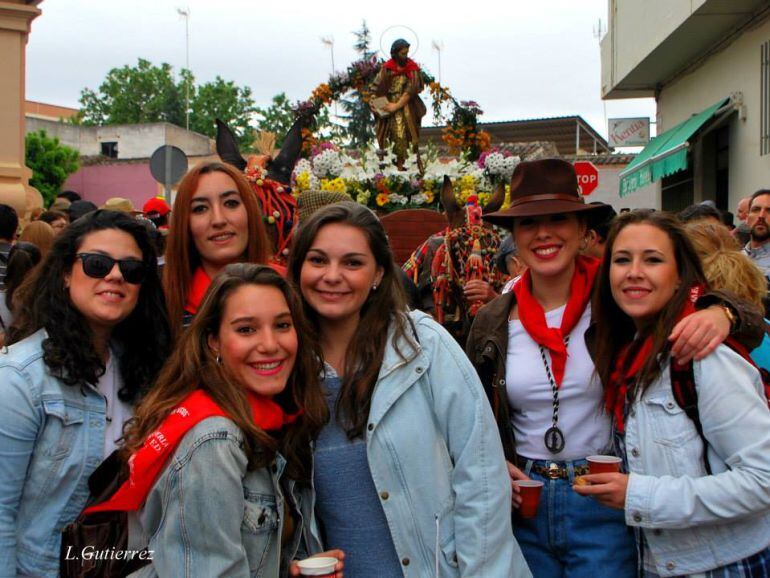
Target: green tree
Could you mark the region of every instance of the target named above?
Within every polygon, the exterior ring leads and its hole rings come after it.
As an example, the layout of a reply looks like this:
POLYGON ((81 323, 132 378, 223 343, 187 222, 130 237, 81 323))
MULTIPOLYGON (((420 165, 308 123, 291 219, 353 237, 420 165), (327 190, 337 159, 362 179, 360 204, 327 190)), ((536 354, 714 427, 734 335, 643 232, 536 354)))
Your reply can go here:
MULTIPOLYGON (((280 147, 286 134, 296 119, 293 108, 285 93, 283 92, 272 97, 270 106, 262 108, 258 107, 254 110, 258 118, 257 123, 257 130, 274 133, 276 137, 276 146, 280 147)), ((316 115, 312 129, 322 138, 336 139, 339 135, 339 128, 331 122, 327 108, 323 107, 316 115)))
MULTIPOLYGON (((373 140, 375 135, 374 128, 374 119, 368 103, 364 102, 361 93, 354 92, 347 98, 341 99, 340 103, 346 114, 339 116, 347 122, 347 132, 351 145, 355 147, 363 147, 373 140)), ((356 38, 353 46, 360 59, 371 59, 375 54, 371 49, 371 35, 365 20, 363 20, 361 27, 358 31, 353 32, 356 38)))
POLYGON ((272 97, 270 106, 262 108, 260 107, 255 108, 255 112, 257 116, 257 130, 274 133, 276 137, 276 146, 280 147, 285 135, 295 120, 295 116, 291 105, 284 91, 272 97))
POLYGON ((150 61, 139 58, 137 66, 133 67, 128 65, 110 70, 97 92, 87 88, 82 90, 80 99, 83 115, 82 124, 99 125, 160 122, 164 121, 183 126, 185 121, 184 106, 184 99, 172 74, 172 68, 167 62, 155 67, 150 61))
POLYGON ((46 207, 54 200, 68 176, 76 171, 79 167, 79 155, 77 151, 60 143, 58 138, 48 136, 44 130, 26 134, 26 165, 34 172, 29 184, 39 190, 43 197, 46 207))
POLYGON ((254 141, 254 131, 251 125, 251 119, 255 109, 250 88, 237 86, 231 81, 226 81, 218 76, 214 81, 199 86, 195 91, 190 103, 191 112, 189 129, 210 136, 214 136, 216 132, 215 119, 219 118, 226 122, 236 135, 242 148, 249 145, 254 141))
POLYGON ((249 87, 240 87, 217 76, 214 81, 196 87, 194 76, 190 70, 182 69, 177 80, 174 76, 172 67, 166 63, 156 66, 144 59, 139 59, 136 66, 125 66, 110 70, 97 91, 86 88, 81 91, 81 113, 73 122, 77 124, 96 125, 167 122, 186 128, 188 111, 190 129, 211 137, 216 135, 214 119, 219 117, 234 130, 242 145, 250 143, 253 137, 250 121, 255 108, 249 87))

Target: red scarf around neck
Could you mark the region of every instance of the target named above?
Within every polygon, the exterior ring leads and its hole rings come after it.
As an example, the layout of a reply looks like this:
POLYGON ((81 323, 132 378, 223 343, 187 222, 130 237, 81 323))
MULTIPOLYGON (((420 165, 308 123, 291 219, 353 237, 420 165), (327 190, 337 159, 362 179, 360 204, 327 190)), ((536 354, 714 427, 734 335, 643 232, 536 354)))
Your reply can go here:
MULTIPOLYGON (((188 293, 184 310, 194 315, 196 314, 202 302, 206 292, 211 284, 212 280, 201 265, 199 266, 193 274, 191 285, 188 293)), ((287 268, 276 262, 271 262, 267 264, 280 275, 285 278, 287 274, 287 268)))
MULTIPOLYGON (((88 508, 86 514, 105 511, 136 511, 142 506, 149 492, 166 465, 168 460, 189 430, 208 417, 227 415, 210 397, 204 390, 196 389, 166 417, 159 427, 147 437, 142 447, 129 458, 129 478, 113 495, 109 500, 88 508)), ((255 424, 265 431, 276 431, 289 424, 293 423, 301 413, 287 414, 274 399, 261 396, 252 392, 246 392, 252 411, 255 424)))
POLYGON ((419 71, 419 65, 411 59, 407 59, 406 63, 402 68, 395 60, 391 58, 382 65, 395 76, 404 75, 409 75, 410 73, 419 71))
POLYGON ((566 367, 567 349, 564 340, 572 331, 582 316, 588 304, 600 263, 599 259, 583 256, 578 256, 575 263, 575 270, 571 280, 569 296, 562 319, 561 326, 557 328, 548 327, 543 307, 532 294, 531 283, 531 270, 527 269, 513 288, 517 301, 519 318, 524 328, 532 339, 539 345, 549 350, 551 358, 551 371, 558 389, 561 385, 566 367))
MULTIPOLYGON (((615 422, 615 428, 621 435, 625 433, 624 417, 629 385, 633 383, 636 377, 649 358, 652 353, 653 341, 652 336, 648 336, 642 343, 633 358, 629 362, 628 355, 633 343, 628 344, 622 348, 616 358, 610 379, 610 383, 606 384, 605 391, 605 406, 608 413, 614 416, 615 422)), ((676 320, 677 323, 696 311, 695 304, 705 289, 700 284, 691 288, 689 297, 685 302, 676 320)), ((676 362, 672 359, 672 363, 676 362)))
POLYGON ((206 292, 212 281, 201 265, 195 271, 193 275, 191 285, 187 297, 184 310, 192 314, 196 314, 206 292))

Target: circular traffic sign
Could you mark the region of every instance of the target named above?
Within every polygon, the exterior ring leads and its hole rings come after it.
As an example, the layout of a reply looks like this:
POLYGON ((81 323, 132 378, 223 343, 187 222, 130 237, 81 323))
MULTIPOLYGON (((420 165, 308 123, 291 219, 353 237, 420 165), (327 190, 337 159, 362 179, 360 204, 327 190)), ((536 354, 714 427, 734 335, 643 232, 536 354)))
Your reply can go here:
POLYGON ((150 159, 150 170, 154 179, 160 183, 169 186, 179 181, 187 171, 188 167, 188 161, 187 157, 183 151, 177 147, 172 145, 162 145, 155 150, 150 159))

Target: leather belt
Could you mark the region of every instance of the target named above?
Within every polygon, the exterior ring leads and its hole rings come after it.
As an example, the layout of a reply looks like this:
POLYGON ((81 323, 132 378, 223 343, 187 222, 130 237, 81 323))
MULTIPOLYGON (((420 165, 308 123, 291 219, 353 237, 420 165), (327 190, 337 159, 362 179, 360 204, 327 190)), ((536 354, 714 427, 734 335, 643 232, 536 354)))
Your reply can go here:
MULTIPOLYGON (((569 469, 564 465, 564 462, 549 462, 546 460, 538 460, 547 463, 547 465, 541 465, 536 462, 532 463, 531 471, 543 477, 550 479, 569 479, 569 469)), ((587 464, 581 465, 573 465, 574 476, 580 476, 589 474, 589 468, 587 464)), ((517 455, 517 466, 524 471, 528 460, 517 455)))

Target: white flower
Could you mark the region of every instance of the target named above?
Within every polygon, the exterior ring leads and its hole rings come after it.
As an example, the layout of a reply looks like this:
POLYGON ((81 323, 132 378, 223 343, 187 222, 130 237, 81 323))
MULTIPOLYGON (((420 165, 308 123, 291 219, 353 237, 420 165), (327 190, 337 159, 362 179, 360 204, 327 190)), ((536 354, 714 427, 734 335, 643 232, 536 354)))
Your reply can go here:
POLYGON ((327 149, 316 156, 313 160, 313 174, 320 178, 335 178, 339 176, 343 169, 343 165, 341 157, 337 151, 331 149, 327 149))
POLYGON ((511 177, 516 167, 520 161, 520 157, 516 156, 510 156, 504 159, 503 168, 501 173, 507 180, 511 177))

